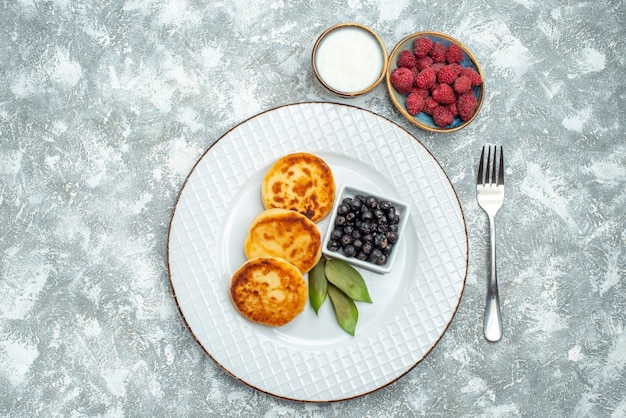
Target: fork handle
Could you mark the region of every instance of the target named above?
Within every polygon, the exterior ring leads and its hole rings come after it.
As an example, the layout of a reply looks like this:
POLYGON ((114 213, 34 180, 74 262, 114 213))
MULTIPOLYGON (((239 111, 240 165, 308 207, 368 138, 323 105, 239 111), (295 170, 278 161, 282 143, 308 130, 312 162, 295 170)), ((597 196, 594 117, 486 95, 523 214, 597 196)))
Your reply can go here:
POLYGON ((497 282, 496 263, 496 246, 495 221, 494 216, 489 216, 490 232, 490 268, 488 272, 488 278, 486 304, 484 323, 484 332, 485 338, 489 341, 495 342, 500 340, 502 336, 502 323, 497 282))

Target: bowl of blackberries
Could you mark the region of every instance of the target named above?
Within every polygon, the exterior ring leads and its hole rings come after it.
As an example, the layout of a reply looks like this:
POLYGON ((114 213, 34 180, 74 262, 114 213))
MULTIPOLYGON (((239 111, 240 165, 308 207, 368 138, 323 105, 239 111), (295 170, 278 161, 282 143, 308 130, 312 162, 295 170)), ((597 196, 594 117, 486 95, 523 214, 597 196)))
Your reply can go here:
POLYGON ((466 126, 475 119, 482 105, 484 92, 483 74, 477 60, 467 47, 457 40, 448 35, 435 32, 417 32, 402 39, 391 52, 386 73, 386 82, 391 99, 398 111, 412 123, 430 132, 447 133, 456 131, 466 126))
POLYGON ((341 259, 355 266, 364 268, 377 273, 388 273, 392 268, 395 258, 399 252, 397 248, 401 241, 409 216, 409 207, 406 203, 368 192, 349 185, 343 185, 340 190, 330 219, 330 223, 324 240, 322 250, 324 255, 330 258, 341 259))

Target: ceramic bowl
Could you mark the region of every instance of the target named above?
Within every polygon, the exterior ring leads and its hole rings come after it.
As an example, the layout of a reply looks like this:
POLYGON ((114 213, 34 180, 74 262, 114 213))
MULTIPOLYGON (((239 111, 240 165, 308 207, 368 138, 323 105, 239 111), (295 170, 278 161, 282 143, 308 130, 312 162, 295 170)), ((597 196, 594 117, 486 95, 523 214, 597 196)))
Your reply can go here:
POLYGON ((378 86, 385 78, 388 57, 385 45, 381 38, 369 27, 355 23, 340 23, 329 28, 320 35, 313 47, 311 59, 313 72, 316 78, 328 91, 345 98, 352 98, 368 93, 378 86))
POLYGON ((470 51, 459 41, 445 34, 434 32, 418 32, 410 35, 401 40, 393 49, 388 60, 386 75, 386 82, 391 99, 398 111, 412 123, 421 128, 430 132, 447 133, 456 131, 466 126, 474 120, 478 114, 482 105, 484 93, 484 76, 477 61, 470 51), (432 117, 424 112, 420 112, 413 116, 406 109, 406 100, 407 94, 402 94, 398 93, 391 83, 390 75, 397 67, 397 61, 399 56, 402 51, 407 50, 413 51, 414 40, 421 37, 425 37, 430 38, 433 42, 439 42, 443 44, 447 47, 451 44, 456 44, 463 51, 463 59, 460 66, 472 68, 482 77, 483 83, 478 86, 472 87, 472 91, 477 101, 476 108, 472 117, 465 121, 462 120, 457 116, 451 124, 445 127, 437 126, 434 122, 432 117))
POLYGON ((343 185, 340 190, 331 214, 330 223, 323 242, 322 253, 329 258, 341 259, 351 264, 356 267, 364 268, 374 272, 383 274, 389 272, 392 268, 397 255, 400 252, 398 247, 403 244, 402 238, 409 218, 409 205, 396 199, 391 199, 381 195, 363 190, 357 188, 349 185, 343 185), (377 198, 379 202, 388 201, 394 206, 399 217, 398 230, 398 238, 387 258, 386 262, 382 266, 366 260, 361 260, 355 257, 348 257, 344 254, 342 248, 337 251, 332 251, 328 249, 328 244, 331 239, 331 234, 335 226, 338 215, 337 209, 343 202, 344 198, 348 197, 352 198, 357 195, 368 196, 373 196, 377 198))

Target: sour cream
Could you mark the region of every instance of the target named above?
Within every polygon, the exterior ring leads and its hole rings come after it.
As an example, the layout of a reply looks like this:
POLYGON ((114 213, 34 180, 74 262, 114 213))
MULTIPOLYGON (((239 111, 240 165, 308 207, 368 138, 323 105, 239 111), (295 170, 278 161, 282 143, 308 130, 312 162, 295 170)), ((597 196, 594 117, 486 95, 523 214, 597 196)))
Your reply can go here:
POLYGON ((322 84, 335 93, 344 96, 354 96, 366 93, 374 88, 382 80, 387 60, 386 50, 384 44, 376 34, 368 28, 357 24, 340 24, 329 29, 322 34, 316 43, 313 53, 313 68, 316 75, 322 84))

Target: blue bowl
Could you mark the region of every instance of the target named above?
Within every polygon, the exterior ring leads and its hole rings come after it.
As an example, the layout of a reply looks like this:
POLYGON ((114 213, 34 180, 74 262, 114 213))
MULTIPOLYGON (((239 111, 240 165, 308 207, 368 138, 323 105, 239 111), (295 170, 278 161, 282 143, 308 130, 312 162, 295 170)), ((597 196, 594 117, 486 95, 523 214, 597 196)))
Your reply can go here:
POLYGON ((433 32, 417 32, 406 37, 399 42, 394 48, 389 56, 386 74, 386 82, 391 99, 398 111, 412 123, 421 128, 428 131, 442 133, 447 133, 456 131, 466 126, 474 120, 478 114, 483 102, 484 76, 477 61, 470 51, 461 43, 457 40, 445 34, 433 32), (413 51, 414 39, 424 37, 430 38, 433 42, 439 42, 443 44, 447 47, 453 43, 460 47, 463 52, 463 59, 460 64, 464 67, 468 67, 473 69, 480 75, 483 81, 481 85, 473 87, 473 93, 477 100, 476 108, 472 117, 466 121, 461 120, 459 117, 455 117, 453 123, 445 127, 440 127, 435 124, 431 116, 421 112, 414 116, 408 113, 406 109, 406 100, 407 94, 401 94, 397 92, 391 83, 390 76, 393 71, 397 68, 397 59, 401 52, 405 50, 413 51))

